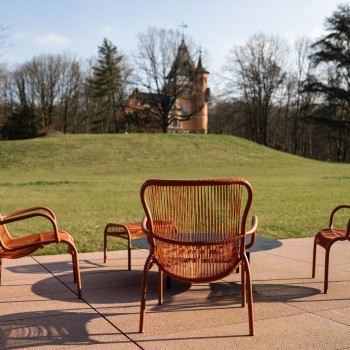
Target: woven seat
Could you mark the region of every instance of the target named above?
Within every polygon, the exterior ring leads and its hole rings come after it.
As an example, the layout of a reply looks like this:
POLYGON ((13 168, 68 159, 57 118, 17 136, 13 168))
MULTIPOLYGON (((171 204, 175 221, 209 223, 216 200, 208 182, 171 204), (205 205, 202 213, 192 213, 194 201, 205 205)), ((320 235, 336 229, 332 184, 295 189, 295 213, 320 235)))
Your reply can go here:
POLYGON ((319 245, 326 250, 325 259, 325 266, 324 289, 324 293, 327 294, 328 290, 329 264, 330 250, 333 244, 339 241, 350 241, 350 219, 347 225, 347 230, 338 229, 334 229, 333 226, 334 217, 337 211, 341 209, 350 209, 350 206, 346 205, 342 205, 335 208, 332 212, 330 217, 330 221, 329 228, 319 231, 316 236, 314 240, 313 254, 313 258, 312 277, 315 278, 316 272, 316 261, 317 245, 319 245))
POLYGON ((78 258, 78 253, 72 237, 66 232, 58 230, 55 215, 49 208, 39 206, 0 216, 0 286, 1 284, 1 268, 2 258, 15 259, 27 256, 46 245, 54 243, 66 243, 68 246, 68 252, 71 254, 72 258, 74 281, 77 285, 77 289, 79 298, 82 298, 81 287, 81 283, 78 258), (17 238, 13 238, 5 225, 18 221, 29 219, 35 217, 42 217, 50 221, 54 231, 34 234, 17 238))
POLYGON ((141 223, 108 223, 105 228, 104 233, 104 263, 108 262, 107 261, 107 237, 109 236, 116 237, 128 240, 128 270, 131 270, 131 241, 146 235, 142 230, 141 223))
POLYGON ((257 225, 257 216, 252 217, 253 224, 251 229, 247 232, 246 227, 249 211, 252 203, 253 191, 248 182, 239 178, 203 180, 149 180, 141 187, 141 199, 146 215, 142 222, 142 228, 147 235, 150 246, 150 252, 144 267, 142 283, 140 319, 140 332, 144 332, 147 277, 148 272, 155 263, 159 268, 158 281, 158 303, 162 303, 163 288, 162 281, 162 273, 180 281, 194 283, 210 282, 224 278, 241 266, 242 306, 245 306, 245 296, 247 292, 249 324, 250 335, 254 335, 252 289, 249 263, 245 252, 247 235, 252 235, 251 246, 255 240, 255 236, 257 225))

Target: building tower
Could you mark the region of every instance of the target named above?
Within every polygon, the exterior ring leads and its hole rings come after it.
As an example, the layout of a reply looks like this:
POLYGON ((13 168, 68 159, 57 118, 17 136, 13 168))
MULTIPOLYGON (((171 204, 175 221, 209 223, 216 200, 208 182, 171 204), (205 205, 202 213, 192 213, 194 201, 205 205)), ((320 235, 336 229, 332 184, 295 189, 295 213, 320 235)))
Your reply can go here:
POLYGON ((209 72, 203 67, 201 53, 200 53, 197 65, 198 66, 194 67, 192 85, 191 107, 193 111, 198 109, 198 111, 190 120, 182 122, 182 126, 183 130, 190 132, 199 133, 207 133, 208 119, 208 104, 210 96, 210 91, 207 85, 207 79, 209 72))
MULTIPOLYGON (((173 121, 168 128, 168 132, 176 133, 207 133, 208 119, 208 104, 210 96, 210 90, 208 87, 207 79, 209 72, 203 67, 201 54, 200 52, 197 64, 193 61, 183 38, 178 50, 177 55, 167 78, 170 84, 185 84, 180 96, 178 96, 171 112, 178 116, 177 120, 173 121)), ((128 105, 125 109, 127 113, 137 110, 141 111, 147 109, 156 110, 153 103, 157 103, 157 98, 154 94, 141 92, 136 88, 130 96, 128 105)))

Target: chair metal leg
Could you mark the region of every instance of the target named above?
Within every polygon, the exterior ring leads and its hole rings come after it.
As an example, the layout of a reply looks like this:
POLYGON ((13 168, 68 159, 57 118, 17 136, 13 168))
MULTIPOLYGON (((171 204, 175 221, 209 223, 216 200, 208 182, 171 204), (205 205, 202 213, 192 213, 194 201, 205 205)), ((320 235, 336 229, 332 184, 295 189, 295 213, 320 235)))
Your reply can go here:
POLYGON ((77 287, 78 293, 79 298, 82 298, 82 291, 81 282, 80 271, 79 266, 78 257, 79 256, 75 255, 76 265, 75 263, 76 267, 76 273, 77 279, 76 277, 77 282, 75 283, 77 283, 77 287))
POLYGON ((159 267, 158 270, 158 304, 161 305, 162 305, 163 299, 163 272, 159 267))
POLYGON ((0 287, 1 285, 1 279, 2 265, 2 258, 0 258, 0 287))
POLYGON ((76 274, 76 264, 73 254, 72 257, 72 263, 73 269, 74 283, 78 282, 77 281, 76 274))
POLYGON ((171 279, 167 274, 166 279, 166 283, 167 289, 171 289, 171 279))
POLYGON ((80 273, 78 257, 78 253, 77 250, 75 246, 70 244, 71 243, 67 243, 69 248, 68 247, 69 252, 72 256, 73 273, 74 277, 74 281, 76 282, 77 286, 78 297, 81 298, 82 298, 82 291, 80 273))
POLYGON ((149 255, 147 259, 146 260, 143 272, 142 279, 141 296, 140 317, 139 333, 144 333, 145 319, 145 308, 146 302, 147 282, 147 276, 148 272, 152 267, 154 264, 153 259, 153 255, 149 255))
POLYGON ((130 272, 131 268, 131 238, 129 233, 128 238, 128 269, 130 272))
POLYGON ((240 268, 241 274, 241 293, 242 307, 245 307, 246 293, 246 281, 245 277, 246 271, 242 264, 240 268))
POLYGON ((252 287, 250 269, 248 261, 246 256, 244 255, 243 259, 244 267, 245 272, 246 270, 247 288, 247 295, 248 309, 249 323, 249 327, 250 335, 253 336, 254 334, 254 325, 253 308, 253 304, 252 287))
POLYGON ((325 261, 325 268, 324 285, 324 294, 327 294, 328 290, 328 286, 329 268, 329 261, 330 249, 332 245, 330 245, 326 248, 325 261))
POLYGON ((315 278, 316 270, 316 260, 317 246, 316 239, 314 240, 313 255, 313 259, 312 274, 312 278, 315 278))
POLYGON ((105 232, 104 234, 104 263, 108 262, 107 261, 107 236, 105 232))

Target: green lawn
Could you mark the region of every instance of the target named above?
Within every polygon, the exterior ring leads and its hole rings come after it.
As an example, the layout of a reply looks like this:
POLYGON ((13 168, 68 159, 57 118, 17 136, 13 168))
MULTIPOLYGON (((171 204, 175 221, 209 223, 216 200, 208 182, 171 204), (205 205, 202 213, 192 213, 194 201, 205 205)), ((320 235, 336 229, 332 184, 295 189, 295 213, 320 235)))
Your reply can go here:
MULTIPOLYGON (((306 159, 276 151, 236 137, 223 135, 132 134, 104 135, 58 135, 22 141, 0 141, 0 154, 2 161, 0 172, 0 213, 6 213, 37 205, 44 205, 53 209, 58 219, 59 228, 68 232, 74 237, 79 252, 103 251, 103 229, 107 222, 132 222, 142 220, 143 212, 139 197, 139 190, 143 182, 149 178, 200 178, 243 177, 251 183, 254 191, 254 198, 251 213, 259 216, 258 235, 279 239, 284 238, 314 236, 318 230, 327 226, 330 212, 336 205, 350 203, 350 164, 329 163, 306 159)), ((12 224, 8 227, 11 232, 19 230, 24 233, 34 232, 28 222, 21 224, 12 224)), ((51 245, 37 253, 44 254, 66 252, 66 247, 51 245)), ((124 241, 110 239, 109 249, 125 248, 124 241)), ((33 219, 29 222, 42 229, 47 229, 40 219, 33 219)), ((344 226, 347 218, 345 214, 339 216, 338 226, 344 226)))

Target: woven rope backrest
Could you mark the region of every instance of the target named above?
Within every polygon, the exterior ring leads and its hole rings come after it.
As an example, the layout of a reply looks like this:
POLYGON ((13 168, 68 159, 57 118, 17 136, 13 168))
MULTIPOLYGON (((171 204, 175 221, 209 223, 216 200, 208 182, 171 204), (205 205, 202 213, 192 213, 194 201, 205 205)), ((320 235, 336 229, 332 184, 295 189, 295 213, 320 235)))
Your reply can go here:
MULTIPOLYGON (((238 254, 239 243, 236 236, 245 234, 247 218, 252 200, 252 190, 248 182, 239 178, 230 179, 202 180, 148 180, 141 189, 141 199, 148 219, 152 235, 156 242, 156 250, 157 256, 165 257, 164 250, 167 249, 167 266, 169 266, 169 256, 172 255, 181 259, 182 255, 187 262, 189 258, 185 248, 191 247, 192 256, 196 255, 198 261, 201 255, 210 255, 212 260, 215 254, 221 255, 221 263, 230 259, 234 265, 233 250, 238 254), (219 252, 220 248, 231 249, 224 252, 219 252), (171 253, 169 249, 170 245, 176 246, 171 253), (204 248, 209 245, 213 247, 204 248)), ((206 277, 196 276, 200 279, 209 278, 208 273, 206 277)), ((221 267, 226 271, 231 267, 221 267)))
POLYGON ((176 228, 178 234, 197 234, 205 235, 208 240, 221 238, 222 239, 235 234, 244 233, 248 214, 252 200, 252 191, 250 186, 245 180, 238 178, 230 179, 204 180, 150 180, 145 183, 144 187, 145 199, 143 200, 146 211, 146 215, 149 214, 149 218, 156 228, 160 228, 167 233, 167 228, 171 230, 171 225, 161 225, 161 223, 172 223, 176 228), (157 221, 159 225, 154 225, 157 221))

